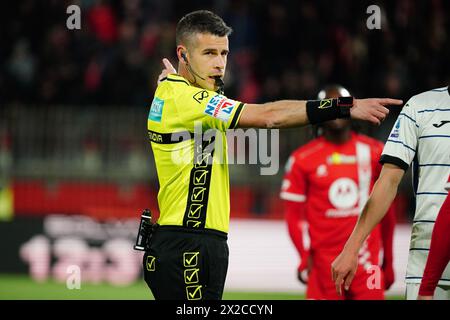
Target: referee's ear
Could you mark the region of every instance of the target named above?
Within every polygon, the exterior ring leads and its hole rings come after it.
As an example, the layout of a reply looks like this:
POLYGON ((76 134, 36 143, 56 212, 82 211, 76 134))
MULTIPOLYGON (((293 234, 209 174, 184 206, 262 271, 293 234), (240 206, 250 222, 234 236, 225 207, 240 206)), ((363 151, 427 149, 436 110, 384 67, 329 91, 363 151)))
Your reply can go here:
POLYGON ((188 64, 188 62, 186 54, 187 51, 185 47, 181 45, 178 45, 177 48, 177 55, 179 62, 185 62, 183 63, 188 64))

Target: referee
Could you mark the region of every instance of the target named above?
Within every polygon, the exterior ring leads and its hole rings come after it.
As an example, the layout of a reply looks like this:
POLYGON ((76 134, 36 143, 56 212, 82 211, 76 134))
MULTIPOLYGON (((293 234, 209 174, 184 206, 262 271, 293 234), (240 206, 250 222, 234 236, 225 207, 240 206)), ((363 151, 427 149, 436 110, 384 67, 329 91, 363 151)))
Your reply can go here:
POLYGON ((165 60, 166 68, 155 93, 148 118, 148 131, 154 156, 160 186, 158 197, 160 216, 150 244, 144 256, 143 263, 145 280, 156 299, 199 300, 211 299, 218 300, 222 298, 227 270, 229 253, 227 242, 230 209, 229 196, 229 180, 225 133, 227 129, 256 127, 261 128, 285 128, 317 123, 338 118, 354 118, 378 124, 387 116, 388 110, 385 105, 400 105, 403 101, 391 99, 355 99, 351 97, 313 101, 280 101, 261 104, 248 104, 230 99, 223 95, 223 82, 229 50, 228 37, 232 30, 220 17, 209 11, 190 12, 179 21, 176 30, 176 51, 179 62, 177 75, 169 62, 165 60))

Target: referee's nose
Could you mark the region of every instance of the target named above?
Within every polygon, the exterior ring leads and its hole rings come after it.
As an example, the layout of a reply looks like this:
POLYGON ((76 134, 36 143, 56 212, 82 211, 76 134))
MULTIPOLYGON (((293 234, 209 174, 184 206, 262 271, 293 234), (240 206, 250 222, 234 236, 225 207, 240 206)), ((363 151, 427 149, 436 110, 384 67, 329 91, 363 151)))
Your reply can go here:
POLYGON ((215 60, 214 63, 214 68, 222 72, 225 70, 226 64, 226 57, 222 56, 223 55, 218 55, 215 60))

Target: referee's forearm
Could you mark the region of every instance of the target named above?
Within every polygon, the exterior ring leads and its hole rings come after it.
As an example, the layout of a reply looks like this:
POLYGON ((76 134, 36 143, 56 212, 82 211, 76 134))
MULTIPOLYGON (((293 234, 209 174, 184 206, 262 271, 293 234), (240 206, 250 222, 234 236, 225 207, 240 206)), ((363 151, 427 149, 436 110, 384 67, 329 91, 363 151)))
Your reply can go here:
POLYGON ((286 128, 302 126, 307 125, 309 122, 307 115, 306 108, 306 101, 300 100, 280 100, 282 101, 271 102, 263 104, 262 107, 266 109, 267 128, 286 128))

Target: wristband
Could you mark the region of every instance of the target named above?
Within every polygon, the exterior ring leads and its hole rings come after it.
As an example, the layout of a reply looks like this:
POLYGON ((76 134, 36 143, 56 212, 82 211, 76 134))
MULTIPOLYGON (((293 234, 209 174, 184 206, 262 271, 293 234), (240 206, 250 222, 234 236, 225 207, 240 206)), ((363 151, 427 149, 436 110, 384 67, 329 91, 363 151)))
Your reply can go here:
POLYGON ((311 124, 315 124, 339 118, 350 118, 350 110, 353 105, 353 97, 340 97, 336 99, 311 100, 306 102, 306 108, 308 119, 311 124))
POLYGON ((350 118, 350 111, 351 107, 353 107, 354 100, 353 97, 349 96, 351 97, 339 97, 337 102, 337 106, 338 104, 340 114, 339 114, 338 118, 350 118))

